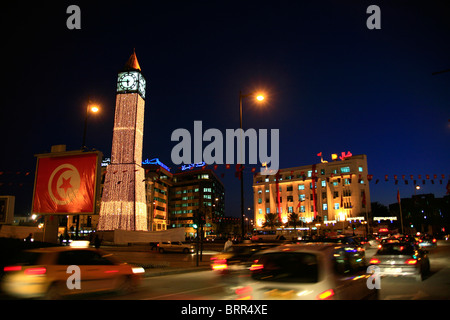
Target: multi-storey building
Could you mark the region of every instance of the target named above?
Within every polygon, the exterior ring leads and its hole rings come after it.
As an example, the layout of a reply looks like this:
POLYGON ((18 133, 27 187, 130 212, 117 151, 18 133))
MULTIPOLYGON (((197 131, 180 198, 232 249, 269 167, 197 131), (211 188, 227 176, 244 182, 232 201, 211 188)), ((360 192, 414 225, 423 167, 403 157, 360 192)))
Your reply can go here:
POLYGON ((220 219, 224 217, 225 203, 225 190, 223 185, 213 170, 207 169, 201 169, 197 170, 188 170, 173 175, 173 184, 171 188, 169 197, 170 203, 169 210, 172 227, 183 227, 186 231, 186 236, 195 236, 197 227, 194 215, 199 211, 204 213, 206 217, 205 221, 204 230, 206 235, 215 233, 218 229, 218 223, 220 223, 220 219))
POLYGON ((276 175, 255 174, 253 182, 254 200, 254 219, 256 228, 261 228, 266 220, 266 213, 277 213, 280 223, 287 224, 291 213, 297 213, 304 223, 315 222, 332 229, 337 224, 336 228, 342 228, 342 222, 346 223, 354 221, 366 221, 367 214, 370 210, 370 199, 369 182, 367 176, 368 171, 366 155, 357 155, 346 158, 342 161, 324 162, 318 164, 284 169, 280 169, 276 175))
POLYGON ((156 158, 151 161, 146 160, 143 165, 145 170, 146 190, 147 217, 148 223, 148 231, 160 231, 167 230, 169 222, 169 192, 170 188, 173 184, 173 176, 169 169, 156 158))

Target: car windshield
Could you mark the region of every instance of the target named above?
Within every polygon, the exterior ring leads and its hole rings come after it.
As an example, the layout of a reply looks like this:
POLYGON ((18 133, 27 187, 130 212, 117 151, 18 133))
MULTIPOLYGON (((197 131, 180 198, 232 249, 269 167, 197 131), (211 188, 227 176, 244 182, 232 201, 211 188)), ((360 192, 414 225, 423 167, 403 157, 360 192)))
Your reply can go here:
POLYGON ((412 245, 407 243, 389 243, 382 245, 382 247, 378 250, 377 254, 382 255, 409 255, 414 254, 416 248, 412 245))
POLYGON ((268 253, 261 256, 254 266, 252 273, 253 280, 296 283, 314 283, 318 282, 318 264, 316 255, 309 253, 284 252, 282 253, 268 253))

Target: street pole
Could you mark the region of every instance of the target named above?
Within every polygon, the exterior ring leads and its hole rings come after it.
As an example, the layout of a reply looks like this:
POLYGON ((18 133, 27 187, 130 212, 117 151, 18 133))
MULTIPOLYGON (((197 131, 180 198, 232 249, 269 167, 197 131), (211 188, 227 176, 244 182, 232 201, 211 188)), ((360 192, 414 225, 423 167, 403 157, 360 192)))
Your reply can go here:
POLYGON ((401 199, 399 191, 399 188, 398 190, 398 194, 397 192, 398 198, 398 200, 397 198, 399 205, 400 216, 401 226, 401 231, 402 235, 404 234, 403 223, 402 214, 401 199))
MULTIPOLYGON (((241 226, 242 240, 244 240, 244 205, 243 176, 243 172, 242 167, 241 168, 240 166, 239 175, 240 181, 240 185, 241 191, 240 189, 241 203, 241 226)), ((240 90, 239 96, 240 116, 240 126, 241 132, 240 147, 241 151, 240 154, 241 160, 240 158, 241 167, 242 165, 242 148, 243 140, 242 142, 243 136, 242 138, 243 123, 243 119, 242 102, 243 96, 241 91, 240 90)))

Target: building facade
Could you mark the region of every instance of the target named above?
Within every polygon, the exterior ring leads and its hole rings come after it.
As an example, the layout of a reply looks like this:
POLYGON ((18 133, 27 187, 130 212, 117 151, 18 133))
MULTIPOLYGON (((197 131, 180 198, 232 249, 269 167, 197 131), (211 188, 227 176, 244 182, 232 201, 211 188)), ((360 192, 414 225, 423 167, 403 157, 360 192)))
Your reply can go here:
POLYGON ((370 199, 369 182, 367 178, 368 169, 366 155, 354 155, 341 161, 325 162, 313 165, 282 169, 275 175, 256 174, 253 181, 254 203, 254 219, 256 228, 262 228, 266 219, 266 213, 276 213, 280 223, 285 224, 289 221, 290 214, 295 213, 299 215, 301 223, 314 223, 330 229, 337 229, 356 221, 367 221, 367 215, 370 210, 370 199))
POLYGON ((205 235, 211 235, 216 234, 225 212, 225 188, 213 170, 207 169, 201 169, 197 170, 188 170, 173 175, 173 184, 170 190, 170 205, 169 209, 171 226, 175 228, 185 228, 187 237, 195 237, 198 227, 194 215, 198 212, 202 212, 205 216, 205 223, 203 228, 205 235))
POLYGON ((169 193, 173 183, 173 175, 166 166, 160 163, 158 159, 153 159, 152 163, 143 165, 145 170, 146 198, 147 209, 148 231, 163 231, 168 229, 169 222, 169 193))

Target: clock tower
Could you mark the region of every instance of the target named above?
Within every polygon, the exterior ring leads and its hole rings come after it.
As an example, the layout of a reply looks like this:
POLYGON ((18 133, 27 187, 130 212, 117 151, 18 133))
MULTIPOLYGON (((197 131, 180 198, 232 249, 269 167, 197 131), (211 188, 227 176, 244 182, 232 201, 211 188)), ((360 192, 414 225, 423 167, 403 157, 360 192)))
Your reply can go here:
POLYGON ((118 74, 116 104, 112 146, 111 162, 107 169, 105 178, 99 217, 98 231, 113 230, 147 231, 147 210, 145 190, 145 174, 142 165, 142 158, 146 81, 142 74, 135 52, 134 51, 123 69, 118 74))

